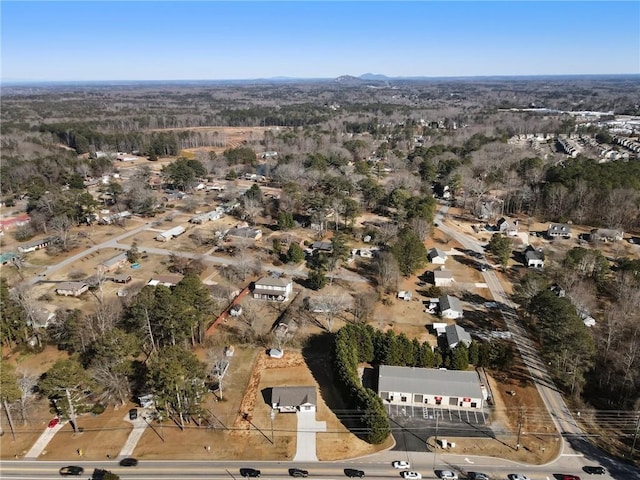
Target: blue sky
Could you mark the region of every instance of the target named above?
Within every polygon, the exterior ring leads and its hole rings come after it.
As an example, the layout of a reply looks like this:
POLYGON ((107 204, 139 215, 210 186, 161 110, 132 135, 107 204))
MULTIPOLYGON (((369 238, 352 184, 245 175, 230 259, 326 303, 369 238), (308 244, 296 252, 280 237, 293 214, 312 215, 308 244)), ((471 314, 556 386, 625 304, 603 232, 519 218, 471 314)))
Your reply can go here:
POLYGON ((7 81, 159 80, 267 78, 277 76, 302 77, 334 77, 346 74, 380 73, 390 76, 452 76, 640 73, 640 1, 534 2, 510 1, 388 2, 300 2, 118 1, 34 2, 1 1, 1 79, 7 81))

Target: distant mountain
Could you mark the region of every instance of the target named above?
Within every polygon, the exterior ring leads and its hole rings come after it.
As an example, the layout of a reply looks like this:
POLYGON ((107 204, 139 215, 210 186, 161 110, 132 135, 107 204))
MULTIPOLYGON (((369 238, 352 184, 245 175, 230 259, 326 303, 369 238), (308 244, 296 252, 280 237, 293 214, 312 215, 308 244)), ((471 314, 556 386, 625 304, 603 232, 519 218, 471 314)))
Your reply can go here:
POLYGON ((386 81, 391 79, 391 77, 387 77, 386 75, 380 74, 366 73, 364 74, 357 77, 363 80, 374 81, 386 81))
POLYGON ((362 79, 354 76, 348 75, 342 75, 344 76, 337 77, 334 81, 337 83, 348 85, 361 85, 365 83, 365 80, 362 79))

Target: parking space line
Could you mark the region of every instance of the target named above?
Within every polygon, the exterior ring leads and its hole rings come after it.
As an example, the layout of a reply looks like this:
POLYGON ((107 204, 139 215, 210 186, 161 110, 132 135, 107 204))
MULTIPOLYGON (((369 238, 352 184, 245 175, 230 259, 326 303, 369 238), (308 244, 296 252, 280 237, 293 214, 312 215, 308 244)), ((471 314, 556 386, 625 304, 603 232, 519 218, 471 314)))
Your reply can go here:
POLYGON ((467 421, 469 423, 471 423, 469 415, 469 411, 468 410, 466 411, 467 421))
POLYGON ((448 413, 449 413, 450 420, 452 420, 451 411, 452 410, 448 409, 448 413))
POLYGON ((476 411, 472 412, 474 413, 476 425, 477 424, 479 423, 477 413, 476 411))

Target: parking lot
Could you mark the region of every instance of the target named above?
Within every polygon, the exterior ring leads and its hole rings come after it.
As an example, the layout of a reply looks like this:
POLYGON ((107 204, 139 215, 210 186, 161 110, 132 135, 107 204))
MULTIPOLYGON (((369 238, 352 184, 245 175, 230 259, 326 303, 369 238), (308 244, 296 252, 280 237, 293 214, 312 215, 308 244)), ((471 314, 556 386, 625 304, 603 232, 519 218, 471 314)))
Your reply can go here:
POLYGON ((436 436, 441 439, 460 437, 493 437, 489 414, 482 409, 461 409, 427 406, 423 407, 413 406, 387 405, 386 407, 391 423, 392 432, 396 441, 395 450, 408 451, 424 451, 430 448, 425 444, 429 438, 436 436))

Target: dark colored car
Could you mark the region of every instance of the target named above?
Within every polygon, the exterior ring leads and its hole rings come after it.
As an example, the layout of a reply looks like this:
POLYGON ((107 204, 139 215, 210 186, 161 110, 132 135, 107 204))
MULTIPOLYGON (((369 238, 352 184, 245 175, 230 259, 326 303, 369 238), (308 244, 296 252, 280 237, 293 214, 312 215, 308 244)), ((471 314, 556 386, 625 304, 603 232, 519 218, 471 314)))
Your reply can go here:
POLYGON ((587 474, 594 475, 592 474, 598 475, 602 475, 606 474, 606 471, 604 467, 598 466, 587 466, 583 467, 583 469, 587 474))
POLYGON ((63 476, 78 476, 83 474, 84 472, 84 468, 79 466, 68 466, 60 469, 59 473, 63 476))
POLYGON ((352 478, 358 477, 359 478, 363 478, 365 475, 364 471, 356 469, 345 469, 344 472, 347 477, 352 478))
POLYGON ((256 478, 261 476, 261 474, 260 470, 255 469, 251 468, 241 468, 240 471, 240 475, 243 477, 247 478, 251 477, 252 478, 256 478))
POLYGON ((125 458, 123 459, 119 462, 120 466, 127 467, 134 467, 138 465, 138 460, 134 458, 128 457, 130 458, 125 458))
POLYGON ((135 408, 129 410, 129 418, 130 420, 134 420, 137 419, 138 415, 138 410, 135 408))
POLYGON ((308 477, 309 473, 307 470, 300 469, 296 468, 290 468, 289 471, 290 476, 298 478, 304 478, 308 477))
POLYGON ((562 476, 562 480, 580 480, 580 477, 579 477, 575 475, 565 474, 562 476))
POLYGON ((489 480, 489 478, 487 474, 479 472, 469 472, 466 477, 470 480, 489 480))

